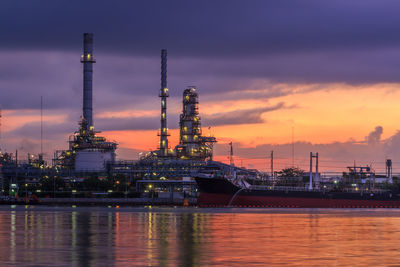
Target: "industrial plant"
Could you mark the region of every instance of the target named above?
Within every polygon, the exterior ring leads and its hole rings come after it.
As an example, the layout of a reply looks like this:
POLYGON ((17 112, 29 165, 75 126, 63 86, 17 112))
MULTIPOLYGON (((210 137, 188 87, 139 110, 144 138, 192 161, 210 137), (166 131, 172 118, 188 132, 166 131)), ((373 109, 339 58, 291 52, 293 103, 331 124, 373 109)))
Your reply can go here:
POLYGON ((172 199, 174 194, 197 197, 199 189, 194 178, 205 173, 215 175, 219 173, 238 186, 241 179, 256 185, 263 184, 271 187, 286 185, 305 187, 309 190, 320 189, 326 186, 334 188, 339 182, 349 184, 355 188, 362 186, 374 189, 379 183, 385 186, 399 180, 392 176, 392 163, 390 159, 386 160, 387 174, 379 178, 368 166, 356 166, 348 167, 349 171, 341 176, 321 177, 318 168, 319 154, 310 153, 310 174, 294 167, 278 172, 273 172, 273 152, 271 152, 271 173, 269 174, 250 169, 235 166, 233 159, 233 146, 230 142, 230 165, 213 160, 213 147, 217 141, 215 137, 203 134, 199 109, 199 94, 196 86, 190 86, 182 91, 182 111, 179 117, 179 142, 175 147, 171 147, 169 142, 167 101, 170 94, 167 84, 167 49, 161 49, 161 81, 158 93, 160 101, 160 127, 157 133, 159 137, 159 144, 156 149, 140 153, 138 160, 121 160, 116 157, 117 142, 108 140, 95 129, 93 117, 93 68, 95 63, 94 38, 93 33, 83 33, 83 51, 80 60, 83 66, 82 114, 76 131, 68 137, 68 147, 64 150, 56 150, 51 163, 44 162, 42 150, 39 155, 28 154, 27 161, 16 153, 0 153, 0 181, 3 195, 17 198, 21 196, 28 197, 33 195, 41 197, 91 197, 96 196, 137 197, 156 193, 158 197, 166 196, 172 199), (316 160, 315 173, 312 168, 314 157, 316 160))
POLYGON ((84 172, 105 172, 107 164, 115 162, 115 151, 118 145, 114 142, 108 142, 105 138, 98 135, 100 132, 94 131, 93 114, 93 64, 96 62, 93 51, 93 34, 89 33, 84 33, 84 48, 81 57, 81 62, 83 65, 83 109, 82 118, 79 124, 79 130, 69 137, 69 150, 56 151, 53 164, 55 168, 63 173, 73 171, 77 173, 84 172))
MULTIPOLYGON (((62 192, 74 193, 78 190, 105 190, 109 193, 116 191, 123 191, 125 196, 135 190, 146 190, 148 184, 152 184, 160 190, 175 191, 182 191, 185 186, 192 193, 196 192, 196 184, 192 177, 208 165, 227 171, 233 169, 231 165, 213 161, 213 146, 217 141, 214 136, 203 136, 199 111, 199 95, 195 86, 191 86, 183 91, 182 102, 182 111, 179 122, 179 143, 176 147, 170 148, 168 140, 169 136, 167 122, 167 100, 169 96, 169 90, 167 86, 167 49, 161 49, 161 87, 158 95, 161 101, 160 126, 158 133, 160 140, 158 148, 152 151, 141 153, 139 160, 120 160, 116 158, 117 143, 109 140, 102 136, 100 131, 95 130, 93 115, 93 68, 96 61, 94 50, 94 37, 92 33, 83 33, 83 51, 80 60, 83 65, 83 91, 82 114, 78 130, 69 136, 67 149, 55 151, 51 165, 43 160, 43 152, 38 155, 28 155, 28 161, 18 159, 18 153, 0 153, 1 173, 1 185, 3 194, 16 195, 26 194, 51 195, 56 196, 62 192)), ((257 172, 235 167, 238 173, 243 173, 255 177, 257 172)))

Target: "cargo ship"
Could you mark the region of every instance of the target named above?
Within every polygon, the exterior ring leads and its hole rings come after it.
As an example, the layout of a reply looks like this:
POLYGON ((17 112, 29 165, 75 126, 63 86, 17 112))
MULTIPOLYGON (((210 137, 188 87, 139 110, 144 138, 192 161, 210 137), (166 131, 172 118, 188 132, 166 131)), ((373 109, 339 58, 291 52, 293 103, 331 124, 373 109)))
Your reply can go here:
POLYGON ((251 185, 244 182, 239 183, 235 180, 224 177, 210 176, 212 177, 200 176, 195 177, 200 193, 198 200, 198 206, 203 207, 252 207, 275 208, 400 208, 400 192, 396 191, 382 190, 341 190, 309 189, 300 187, 270 186, 251 185))

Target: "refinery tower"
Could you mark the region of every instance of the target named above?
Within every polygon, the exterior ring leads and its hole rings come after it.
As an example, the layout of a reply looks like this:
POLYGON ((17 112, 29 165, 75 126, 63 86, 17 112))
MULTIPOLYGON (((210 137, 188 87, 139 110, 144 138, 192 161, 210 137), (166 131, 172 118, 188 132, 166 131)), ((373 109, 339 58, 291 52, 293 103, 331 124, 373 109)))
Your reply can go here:
POLYGON ((93 33, 84 33, 83 52, 81 56, 81 62, 83 65, 83 111, 82 118, 79 124, 80 125, 79 130, 69 137, 69 150, 57 151, 54 158, 55 164, 60 170, 73 170, 76 172, 94 172, 105 171, 107 162, 111 162, 115 161, 115 152, 117 145, 115 142, 109 142, 103 137, 97 135, 99 132, 94 131, 93 116, 93 65, 96 61, 94 56, 93 45, 93 33))
POLYGON ((169 133, 168 135, 167 120, 167 99, 169 96, 167 85, 167 50, 163 49, 161 51, 161 87, 159 96, 161 99, 161 126, 159 134, 160 138, 159 155, 161 157, 167 157, 169 153, 168 139, 169 133))
POLYGON ((200 118, 198 108, 199 103, 197 90, 195 86, 192 86, 184 90, 182 106, 183 108, 179 123, 180 127, 180 133, 179 144, 173 149, 169 149, 168 138, 169 134, 167 124, 167 99, 169 96, 169 91, 167 87, 167 49, 161 49, 161 87, 159 95, 161 99, 161 108, 160 129, 158 135, 160 136, 160 140, 158 150, 150 152, 144 156, 141 157, 142 160, 151 160, 160 159, 169 160, 173 159, 186 160, 212 160, 213 145, 216 141, 215 137, 207 136, 203 136, 202 134, 200 118))
POLYGON ((181 159, 198 159, 203 160, 208 159, 212 160, 213 145, 216 141, 215 137, 202 135, 201 123, 201 119, 199 115, 198 106, 199 103, 198 98, 197 87, 192 86, 184 90, 183 95, 182 111, 179 124, 180 128, 180 134, 179 145, 175 148, 177 157, 181 159))

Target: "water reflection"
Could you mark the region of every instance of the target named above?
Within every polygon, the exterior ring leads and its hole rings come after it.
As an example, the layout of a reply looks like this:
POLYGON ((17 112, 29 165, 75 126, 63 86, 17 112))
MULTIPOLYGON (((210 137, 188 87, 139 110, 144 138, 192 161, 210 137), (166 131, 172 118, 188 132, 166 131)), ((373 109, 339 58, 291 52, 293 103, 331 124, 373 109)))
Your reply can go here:
POLYGON ((195 209, 167 209, 149 210, 126 208, 60 208, 23 206, 10 208, 0 207, 0 264, 14 266, 27 265, 46 266, 147 266, 262 265, 268 264, 307 265, 396 265, 400 254, 399 246, 400 234, 400 211, 395 210, 390 213, 353 211, 346 213, 305 211, 299 213, 275 212, 267 211, 254 213, 243 211, 228 213, 219 213, 195 209))

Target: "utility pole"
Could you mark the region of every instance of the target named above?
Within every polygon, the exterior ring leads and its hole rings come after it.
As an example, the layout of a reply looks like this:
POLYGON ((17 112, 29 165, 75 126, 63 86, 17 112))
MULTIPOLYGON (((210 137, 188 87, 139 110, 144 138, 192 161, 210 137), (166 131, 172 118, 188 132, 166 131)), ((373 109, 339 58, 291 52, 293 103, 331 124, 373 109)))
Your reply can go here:
POLYGON ((125 177, 125 195, 124 193, 125 196, 125 200, 127 197, 127 175, 123 176, 125 177))
POLYGON ((55 196, 56 184, 56 177, 57 176, 53 175, 53 197, 55 200, 55 196))
POLYGON ((40 116, 41 118, 40 139, 41 137, 40 142, 40 155, 42 159, 43 155, 43 96, 41 96, 41 103, 40 101, 41 109, 40 116))
MULTIPOLYGON (((1 129, 2 123, 1 125, 2 119, 2 110, 0 107, 0 146, 1 144, 2 133, 1 129)), ((1 145, 0 148, 1 150, 1 145)))
POLYGON ((319 163, 319 158, 318 151, 315 156, 316 160, 316 171, 315 178, 315 182, 319 184, 320 180, 318 169, 319 163))
POLYGON ((307 189, 311 190, 313 189, 312 180, 312 168, 313 160, 312 162, 313 154, 314 153, 310 152, 310 166, 309 181, 309 188, 307 189))
POLYGON ((235 176, 234 172, 234 168, 233 153, 233 145, 232 141, 228 144, 230 144, 230 177, 231 179, 236 177, 233 176, 235 176))
POLYGON ((229 144, 230 146, 230 166, 234 167, 232 166, 234 166, 233 153, 233 145, 232 140, 229 144))
POLYGON ((392 183, 392 161, 391 159, 387 159, 386 162, 386 176, 389 183, 392 183))
POLYGON ((294 127, 292 127, 292 166, 294 169, 294 127))
POLYGON ((274 158, 274 152, 272 149, 270 159, 271 178, 272 177, 274 176, 274 171, 273 167, 274 168, 273 164, 274 158))
POLYGON ((16 150, 15 157, 15 164, 16 162, 15 169, 15 180, 12 182, 17 183, 18 183, 18 177, 17 179, 18 175, 18 150, 16 150))

